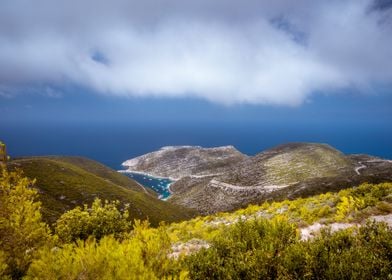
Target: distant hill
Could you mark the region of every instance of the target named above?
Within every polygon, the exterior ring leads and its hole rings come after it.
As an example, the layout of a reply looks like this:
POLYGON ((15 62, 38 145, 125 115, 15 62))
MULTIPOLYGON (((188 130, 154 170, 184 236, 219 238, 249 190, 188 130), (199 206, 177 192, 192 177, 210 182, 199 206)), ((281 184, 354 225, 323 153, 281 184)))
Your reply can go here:
POLYGON ((366 155, 345 155, 327 144, 309 143, 288 143, 262 152, 252 157, 244 155, 231 146, 205 149, 201 147, 174 147, 166 148, 130 160, 124 163, 131 170, 146 172, 156 176, 169 176, 178 180, 170 187, 174 193, 169 200, 177 204, 193 208, 204 214, 237 209, 252 203, 258 203, 268 200, 278 200, 289 198, 303 197, 354 186, 364 182, 370 182, 374 183, 392 181, 392 161, 366 155))
POLYGON ((212 173, 216 174, 225 172, 232 166, 236 165, 246 159, 247 157, 232 146, 227 146, 212 148, 205 148, 198 146, 168 146, 160 149, 160 150, 153 152, 125 161, 122 165, 133 171, 142 171, 156 176, 169 177, 175 179, 179 179, 186 176, 202 176, 209 175, 212 173))
POLYGON ((51 223, 55 221, 62 213, 75 207, 85 204, 90 204, 94 199, 98 197, 104 200, 119 200, 123 206, 128 205, 129 207, 130 217, 138 219, 144 219, 148 218, 153 225, 157 225, 161 221, 177 221, 189 218, 193 216, 195 212, 184 207, 159 200, 154 192, 143 187, 133 180, 99 163, 89 159, 80 157, 69 157, 49 156, 47 157, 28 157, 12 160, 7 164, 10 169, 18 168, 22 170, 27 177, 36 179, 35 187, 39 190, 40 198, 42 202, 44 219, 51 223))
POLYGON ((222 178, 225 182, 237 185, 244 185, 253 186, 257 185, 270 186, 278 186, 292 184, 304 181, 310 178, 323 177, 332 177, 338 175, 347 170, 352 171, 352 161, 344 156, 341 152, 325 144, 305 143, 290 143, 273 148, 260 153, 240 163, 232 172, 225 174, 222 178))

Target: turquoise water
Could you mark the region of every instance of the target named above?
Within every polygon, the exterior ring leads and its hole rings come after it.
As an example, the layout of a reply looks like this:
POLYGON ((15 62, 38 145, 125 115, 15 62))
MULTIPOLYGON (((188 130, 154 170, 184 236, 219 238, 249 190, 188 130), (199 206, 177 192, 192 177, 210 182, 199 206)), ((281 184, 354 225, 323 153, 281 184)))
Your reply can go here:
POLYGON ((148 175, 137 173, 129 172, 123 173, 125 175, 133 179, 142 185, 146 187, 150 188, 159 194, 159 198, 164 200, 168 198, 170 195, 169 187, 170 185, 173 181, 167 178, 159 178, 148 175))

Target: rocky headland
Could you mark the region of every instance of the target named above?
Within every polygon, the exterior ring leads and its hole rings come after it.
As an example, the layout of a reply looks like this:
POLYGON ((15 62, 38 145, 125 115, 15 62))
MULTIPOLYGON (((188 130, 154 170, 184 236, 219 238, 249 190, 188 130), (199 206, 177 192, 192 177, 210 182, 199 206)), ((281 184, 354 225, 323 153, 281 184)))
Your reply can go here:
POLYGON ((232 146, 205 148, 197 146, 176 146, 164 147, 159 150, 129 160, 123 163, 127 170, 147 173, 153 176, 166 177, 176 180, 171 186, 172 194, 168 201, 184 206, 195 209, 204 214, 237 209, 252 203, 260 203, 267 200, 276 200, 309 196, 330 191, 337 191, 344 188, 355 186, 364 182, 374 183, 392 181, 392 161, 366 155, 346 155, 326 144, 310 143, 289 143, 269 149, 253 156, 243 154, 232 146))

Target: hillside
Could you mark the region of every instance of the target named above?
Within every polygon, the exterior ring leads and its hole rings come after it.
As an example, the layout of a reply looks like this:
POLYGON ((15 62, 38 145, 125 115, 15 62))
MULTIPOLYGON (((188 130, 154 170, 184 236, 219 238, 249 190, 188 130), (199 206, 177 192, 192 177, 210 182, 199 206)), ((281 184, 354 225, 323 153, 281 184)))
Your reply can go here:
POLYGON ((145 172, 154 176, 166 177, 175 179, 179 179, 186 176, 201 177, 211 175, 220 174, 228 171, 231 167, 236 165, 246 159, 248 157, 241 153, 232 146, 228 146, 212 148, 203 148, 199 146, 167 146, 169 147, 164 147, 157 151, 153 152, 125 161, 122 165, 128 168, 129 171, 140 171, 145 172))
POLYGON ((223 181, 234 185, 257 186, 261 185, 268 186, 274 186, 289 185, 307 180, 310 178, 323 177, 332 177, 341 174, 351 168, 353 162, 348 159, 339 151, 326 144, 306 143, 289 143, 262 152, 240 163, 231 173, 225 174, 222 178, 223 181))
MULTIPOLYGON (((192 157, 191 165, 186 165, 190 153, 185 153, 181 147, 176 148, 164 149, 127 161, 131 169, 135 168, 140 171, 160 176, 170 176, 178 179, 171 187, 173 194, 168 200, 174 203, 195 209, 204 214, 233 210, 244 207, 250 203, 258 203, 268 200, 279 200, 287 198, 303 197, 330 191, 335 191, 365 182, 379 182, 392 181, 392 162, 387 160, 365 155, 345 155, 327 144, 309 143, 289 143, 262 152, 252 157, 232 152, 237 150, 230 148, 230 154, 238 154, 242 156, 230 157, 218 157, 219 165, 215 168, 216 157, 192 157), (180 168, 178 163, 185 162, 184 169, 180 168), (205 167, 209 168, 207 173, 205 167)), ((187 147, 186 149, 194 154, 202 155, 205 149, 200 147, 187 147)), ((214 150, 225 150, 226 147, 219 147, 214 150)))
POLYGON ((32 259, 32 263, 26 273, 28 279, 52 279, 56 278, 79 279, 128 279, 128 275, 137 275, 136 279, 389 279, 392 274, 391 265, 392 233, 392 183, 375 184, 367 184, 333 193, 327 193, 312 197, 255 205, 230 213, 221 213, 152 228, 142 222, 135 222, 133 230, 121 238, 116 238, 112 235, 96 239, 90 238, 83 242, 60 243, 54 248, 50 244, 32 259))
POLYGON ((259 204, 251 204, 244 208, 230 212, 222 212, 205 216, 200 216, 187 221, 177 223, 173 223, 169 226, 169 230, 173 235, 173 240, 188 240, 194 238, 199 238, 207 241, 222 233, 222 229, 237 222, 263 218, 269 219, 278 218, 284 218, 291 222, 296 224, 301 237, 309 230, 313 229, 313 234, 316 234, 319 229, 323 227, 339 224, 348 226, 357 226, 364 222, 370 218, 387 222, 392 229, 392 183, 385 183, 373 184, 365 183, 360 185, 335 192, 328 192, 303 198, 297 198, 292 200, 286 199, 279 201, 272 201, 259 204), (321 226, 316 229, 311 226, 317 224, 321 226))
POLYGON ((0 279, 7 279, 288 279, 390 279, 392 274, 392 183, 365 184, 336 192, 330 192, 305 198, 252 205, 240 210, 195 218, 181 222, 163 223, 156 227, 150 227, 147 221, 128 221, 128 213, 113 203, 101 203, 98 199, 82 209, 74 209, 63 213, 51 230, 41 219, 37 190, 30 187, 35 184, 18 172, 2 171, 0 178, 0 279))
POLYGON ((191 218, 194 212, 183 207, 162 201, 156 198, 156 194, 151 191, 146 189, 131 179, 99 163, 89 159, 78 157, 26 157, 28 158, 14 159, 7 164, 10 169, 18 168, 22 170, 27 177, 36 179, 36 187, 39 191, 40 198, 42 202, 44 219, 52 224, 63 213, 77 206, 81 206, 84 204, 90 204, 96 197, 106 200, 119 200, 123 206, 128 205, 131 214, 131 218, 144 219, 148 218, 152 224, 156 225, 161 221, 175 221, 191 218))

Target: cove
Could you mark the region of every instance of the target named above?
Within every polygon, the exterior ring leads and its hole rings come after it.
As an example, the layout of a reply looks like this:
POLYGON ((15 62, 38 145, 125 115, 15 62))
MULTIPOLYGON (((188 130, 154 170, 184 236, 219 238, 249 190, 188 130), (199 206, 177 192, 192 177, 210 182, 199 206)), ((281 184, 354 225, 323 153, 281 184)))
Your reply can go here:
POLYGON ((158 193, 159 197, 159 199, 166 200, 171 194, 169 189, 170 185, 173 181, 167 178, 155 177, 152 176, 147 174, 128 171, 124 172, 123 170, 122 172, 123 174, 131 178, 139 183, 145 187, 147 187, 153 190, 158 193))

